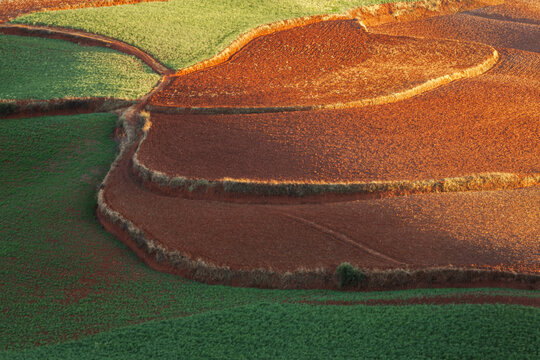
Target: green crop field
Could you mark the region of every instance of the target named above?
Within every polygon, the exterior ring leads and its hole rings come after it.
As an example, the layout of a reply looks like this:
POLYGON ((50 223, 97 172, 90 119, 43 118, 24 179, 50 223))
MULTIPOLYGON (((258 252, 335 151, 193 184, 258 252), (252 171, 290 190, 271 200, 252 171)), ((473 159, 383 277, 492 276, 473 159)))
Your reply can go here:
POLYGON ((17 100, 34 99, 43 100, 65 98, 110 97, 122 99, 135 99, 149 92, 159 79, 159 75, 153 73, 150 68, 134 57, 105 48, 81 46, 66 41, 6 35, 0 35, 0 99, 9 100, 17 100))
POLYGON ((33 349, 14 355, 13 359, 41 359, 48 358, 99 359, 104 358, 127 359, 172 358, 191 359, 236 359, 241 358, 264 359, 344 359, 348 358, 377 359, 385 358, 432 359, 489 359, 532 358, 539 353, 537 340, 540 336, 540 312, 528 307, 491 305, 371 307, 363 306, 315 306, 296 304, 271 304, 267 303, 240 307, 169 320, 150 322, 109 332, 75 342, 33 349))
POLYGON ((133 5, 36 13, 20 17, 13 22, 20 23, 50 25, 75 28, 116 38, 138 47, 154 56, 170 67, 177 69, 196 63, 212 56, 224 48, 241 34, 259 25, 275 21, 309 15, 331 13, 341 13, 350 8, 371 4, 389 2, 388 0, 214 0, 169 0, 168 2, 144 3, 133 5))
POLYGON ((94 217, 96 188, 116 155, 116 145, 110 136, 117 118, 110 114, 83 115, 4 120, 0 121, 0 240, 0 350, 0 358, 51 358, 98 357, 109 352, 128 357, 138 354, 143 358, 160 355, 173 357, 180 351, 187 355, 197 353, 204 358, 220 355, 220 351, 233 357, 310 357, 317 354, 321 357, 340 357, 348 352, 379 351, 372 354, 415 356, 421 352, 427 356, 443 357, 447 354, 469 353, 469 349, 456 345, 467 339, 473 351, 482 351, 484 340, 494 339, 492 353, 504 358, 509 351, 526 355, 539 335, 538 329, 529 325, 540 320, 540 309, 505 305, 490 306, 480 305, 390 307, 384 306, 310 306, 293 303, 304 301, 352 301, 471 294, 483 294, 540 298, 540 292, 502 289, 430 289, 384 292, 335 292, 319 290, 289 291, 209 286, 151 270, 135 257, 131 251, 101 227, 94 217), (19 350, 42 345, 61 343, 82 337, 81 342, 32 350, 18 354, 19 350), (452 345, 452 349, 445 350, 445 343, 431 347, 443 340, 452 345), (429 345, 418 348, 425 340, 429 345), (98 333, 97 337, 86 337, 98 333))

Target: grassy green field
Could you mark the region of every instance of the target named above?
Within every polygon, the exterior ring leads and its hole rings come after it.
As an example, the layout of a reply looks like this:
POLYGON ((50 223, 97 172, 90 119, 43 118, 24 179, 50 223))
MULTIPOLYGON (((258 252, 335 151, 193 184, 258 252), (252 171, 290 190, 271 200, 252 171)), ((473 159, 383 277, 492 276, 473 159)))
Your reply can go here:
POLYGON ((371 307, 361 306, 313 306, 297 304, 271 304, 267 303, 240 307, 170 320, 150 322, 59 345, 39 348, 13 355, 13 359, 42 359, 46 358, 73 359, 100 359, 104 358, 143 359, 155 358, 166 359, 236 359, 240 358, 261 359, 344 359, 348 358, 385 359, 500 359, 533 358, 540 355, 537 341, 540 336, 540 312, 527 307, 491 305, 371 307))
POLYGON ((371 4, 389 2, 389 0, 204 0, 170 0, 165 3, 144 3, 133 5, 48 12, 30 14, 18 18, 13 22, 20 23, 50 25, 75 28, 116 38, 133 45, 153 55, 171 68, 179 69, 198 62, 214 55, 225 47, 241 34, 259 25, 279 20, 317 14, 332 13, 341 13, 350 8, 371 4))
POLYGON ((248 289, 205 285, 151 270, 135 257, 131 251, 98 224, 94 216, 96 188, 116 155, 116 145, 110 135, 117 119, 111 114, 83 115, 4 120, 0 122, 0 258, 0 358, 60 358, 95 357, 111 352, 123 356, 136 353, 145 359, 156 354, 171 357, 179 351, 206 357, 229 354, 233 357, 273 357, 279 349, 281 357, 361 355, 363 350, 379 348, 375 354, 414 356, 423 350, 425 355, 443 358, 448 351, 476 354, 484 349, 484 340, 495 339, 493 346, 502 357, 510 351, 522 354, 531 354, 531 343, 538 339, 538 329, 530 324, 539 321, 540 309, 511 306, 461 305, 457 306, 368 307, 360 305, 342 307, 301 305, 296 303, 306 300, 321 302, 332 300, 352 301, 460 294, 481 294, 540 297, 540 292, 500 289, 433 289, 362 293, 315 290, 295 291, 248 289), (60 343, 81 338, 81 342, 36 349, 20 354, 16 351, 43 345, 60 343), (446 351, 444 344, 434 348, 415 346, 425 341, 429 344, 438 343, 442 339, 453 346, 446 351), (395 329, 383 335, 390 325, 395 329), (470 347, 459 347, 461 341, 470 347), (86 337, 98 333, 97 337, 86 337))
POLYGON ((43 100, 63 98, 106 97, 112 97, 122 99, 135 99, 149 92, 159 79, 159 75, 153 73, 150 68, 134 57, 105 48, 81 46, 66 41, 6 35, 0 35, 0 99, 14 100, 35 99, 43 100))

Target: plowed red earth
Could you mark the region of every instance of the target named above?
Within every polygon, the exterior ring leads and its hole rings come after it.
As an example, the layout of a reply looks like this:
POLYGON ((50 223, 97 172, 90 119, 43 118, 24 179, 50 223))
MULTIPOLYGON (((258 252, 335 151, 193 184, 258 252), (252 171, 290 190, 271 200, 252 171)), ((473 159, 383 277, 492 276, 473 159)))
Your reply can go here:
POLYGON ((171 250, 177 250, 194 259, 199 258, 217 265, 240 269, 261 268, 288 271, 301 267, 310 268, 323 267, 332 269, 345 260, 365 268, 426 267, 451 265, 455 266, 496 268, 529 272, 540 272, 540 260, 538 239, 540 211, 538 207, 540 196, 540 188, 501 191, 429 194, 349 202, 300 205, 256 205, 187 199, 159 195, 139 186, 130 173, 129 152, 110 174, 104 196, 107 204, 142 229, 149 238, 171 250))
POLYGON ((278 32, 256 38, 234 55, 226 62, 207 69, 176 77, 166 89, 154 95, 151 100, 152 105, 191 107, 272 106, 322 105, 368 99, 400 92, 419 85, 431 79, 455 73, 482 63, 494 55, 492 48, 479 44, 439 40, 419 39, 371 34, 365 31, 355 19, 321 22, 278 32))
MULTIPOLYGON (((495 46, 501 55, 501 60, 493 69, 480 76, 451 83, 407 100, 385 105, 352 109, 280 114, 223 115, 152 115, 153 125, 139 155, 142 162, 155 169, 173 174, 210 178, 231 177, 262 179, 285 179, 330 181, 411 178, 433 178, 490 171, 539 172, 540 64, 538 25, 519 21, 521 8, 513 3, 512 7, 491 7, 481 14, 501 14, 514 20, 510 21, 470 13, 379 27, 375 31, 391 34, 463 39, 472 40, 495 46)), ((440 266, 473 267, 540 273, 540 187, 510 190, 430 194, 316 204, 244 204, 163 196, 138 185, 131 172, 131 150, 126 153, 110 174, 104 192, 105 203, 143 230, 148 237, 171 251, 176 250, 192 258, 235 269, 273 269, 279 271, 323 267, 332 269, 345 260, 364 268, 422 268, 440 266)))
POLYGON ((141 2, 162 1, 168 1, 166 0, 4 0, 0 2, 0 22, 11 19, 26 13, 44 10, 52 10, 91 7, 112 6, 117 5, 132 4, 141 2))

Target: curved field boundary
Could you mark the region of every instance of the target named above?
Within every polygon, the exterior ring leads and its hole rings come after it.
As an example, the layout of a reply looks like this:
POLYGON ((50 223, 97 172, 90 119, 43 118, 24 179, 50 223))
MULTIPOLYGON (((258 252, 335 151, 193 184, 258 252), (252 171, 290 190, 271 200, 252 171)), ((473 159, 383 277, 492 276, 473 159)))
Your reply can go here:
POLYGON ((453 14, 462 11, 471 10, 480 7, 502 3, 502 0, 438 0, 434 2, 430 0, 424 0, 417 2, 403 2, 388 4, 365 6, 348 10, 344 14, 326 15, 316 15, 280 21, 256 27, 249 31, 241 35, 223 50, 213 57, 188 67, 179 70, 172 76, 177 77, 218 65, 229 60, 233 55, 253 40, 259 37, 292 28, 316 23, 324 21, 357 19, 360 25, 367 30, 366 24, 364 18, 370 22, 370 24, 374 23, 373 18, 381 19, 376 25, 391 22, 383 17, 380 9, 388 8, 387 12, 391 14, 392 21, 403 19, 409 19, 413 16, 419 16, 417 9, 421 8, 425 9, 429 9, 429 13, 420 14, 421 18, 431 16, 453 14))
POLYGON ((424 0, 415 2, 394 2, 361 7, 353 9, 348 12, 351 16, 361 19, 364 24, 369 27, 388 23, 397 22, 413 21, 430 17, 455 14, 460 12, 467 11, 486 6, 503 4, 505 0, 424 0))
POLYGON ((72 98, 68 99, 42 100, 14 101, 4 101, 0 100, 0 119, 5 118, 16 118, 37 116, 50 115, 62 115, 83 113, 102 112, 108 112, 133 105, 135 101, 126 100, 111 98, 72 98))
MULTIPOLYGON (((248 287, 289 289, 340 289, 338 279, 332 269, 298 269, 292 272, 279 273, 270 269, 237 270, 212 264, 199 259, 192 259, 177 251, 170 251, 148 237, 141 229, 108 206, 103 192, 107 182, 107 177, 98 193, 98 204, 97 215, 105 229, 120 239, 129 247, 150 267, 156 270, 176 274, 204 283, 248 287)), ((402 269, 380 270, 364 270, 365 279, 358 288, 350 290, 358 290, 402 289, 406 288, 448 286, 456 285, 481 286, 485 284, 519 288, 538 289, 540 282, 540 274, 522 274, 514 272, 468 268, 430 268, 414 270, 402 269)), ((116 161, 112 166, 116 166, 116 161)))
POLYGON ((485 173, 439 179, 387 181, 329 183, 303 182, 256 181, 247 179, 237 179, 227 178, 216 180, 196 179, 179 176, 171 177, 162 172, 150 169, 139 160, 137 154, 151 127, 151 122, 147 117, 141 130, 143 134, 132 157, 132 169, 134 174, 144 186, 151 190, 171 195, 192 195, 195 191, 198 198, 216 198, 216 193, 230 193, 263 196, 284 196, 297 198, 325 194, 333 194, 350 195, 341 199, 350 199, 351 195, 368 195, 373 194, 398 195, 418 193, 447 192, 497 190, 537 186, 540 182, 540 174, 532 174, 528 175, 508 173, 485 173))
POLYGON ((181 113, 222 114, 270 113, 277 112, 306 111, 329 109, 341 109, 367 106, 382 105, 407 99, 418 95, 454 81, 462 79, 470 78, 481 75, 493 67, 499 61, 499 53, 492 47, 492 55, 482 63, 449 75, 445 75, 437 78, 431 79, 415 87, 399 92, 365 99, 355 100, 348 102, 317 105, 293 106, 255 107, 182 107, 158 105, 151 105, 147 106, 147 110, 151 112, 172 114, 181 113))
MULTIPOLYGON (((223 50, 213 57, 178 71, 171 76, 175 77, 182 76, 227 62, 233 55, 239 51, 254 39, 277 32, 297 27, 326 21, 339 20, 350 20, 354 18, 350 16, 347 14, 327 15, 319 15, 303 17, 275 22, 259 26, 241 35, 223 50)), ((367 30, 363 23, 359 21, 360 25, 367 30)))
POLYGON ((115 39, 78 30, 61 28, 38 26, 0 23, 0 33, 10 35, 29 36, 59 39, 85 45, 107 47, 136 57, 145 63, 154 71, 162 76, 172 74, 174 71, 165 66, 152 56, 133 46, 115 39))

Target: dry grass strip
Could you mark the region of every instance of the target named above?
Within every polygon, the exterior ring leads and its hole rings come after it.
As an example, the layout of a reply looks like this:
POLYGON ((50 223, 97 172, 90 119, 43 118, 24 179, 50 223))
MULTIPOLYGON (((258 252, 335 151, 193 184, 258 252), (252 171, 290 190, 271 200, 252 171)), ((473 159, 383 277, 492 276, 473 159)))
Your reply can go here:
MULTIPOLYGON (((151 260, 146 262, 152 267, 157 267, 162 271, 164 265, 171 272, 204 283, 251 287, 289 289, 306 289, 313 288, 340 289, 339 281, 334 269, 319 268, 315 269, 300 268, 294 271, 281 273, 270 269, 237 270, 224 266, 218 266, 202 260, 189 258, 178 251, 171 251, 149 238, 141 229, 108 206, 104 198, 106 179, 98 194, 98 211, 103 215, 103 219, 122 231, 139 248, 149 255, 151 260)), ((410 270, 401 268, 384 270, 361 270, 365 278, 358 286, 346 289, 354 290, 394 289, 421 286, 439 285, 444 286, 450 285, 495 282, 502 284, 514 284, 536 288, 540 282, 540 274, 524 274, 508 271, 443 267, 410 270)))
POLYGON ((307 111, 327 109, 340 109, 353 108, 367 106, 382 105, 408 99, 441 86, 457 80, 475 77, 484 73, 493 67, 499 61, 499 53, 494 48, 490 47, 492 50, 491 56, 479 64, 452 74, 442 76, 437 78, 431 79, 421 84, 409 89, 387 95, 383 95, 372 98, 362 99, 345 102, 317 105, 289 106, 257 107, 245 107, 241 106, 237 107, 184 107, 156 105, 148 105, 146 109, 151 112, 173 114, 183 114, 187 113, 206 114, 236 114, 259 113, 292 112, 290 111, 307 111))
POLYGON ((504 3, 504 0, 422 0, 424 1, 406 2, 395 2, 365 6, 349 10, 347 14, 355 18, 361 19, 364 24, 369 27, 375 26, 387 23, 412 21, 436 16, 449 15, 482 7, 493 5, 498 5, 504 3))
POLYGON ((284 196, 301 197, 326 193, 343 194, 353 194, 394 193, 398 194, 455 192, 512 189, 536 186, 540 184, 540 174, 532 174, 528 175, 496 172, 475 174, 464 176, 439 179, 359 182, 328 183, 322 182, 292 182, 270 181, 256 181, 248 179, 239 179, 225 178, 217 180, 190 178, 182 176, 172 176, 149 168, 139 160, 138 153, 150 130, 152 124, 148 113, 145 113, 145 121, 142 127, 142 137, 132 158, 132 165, 134 173, 143 183, 150 182, 160 188, 180 194, 185 191, 206 190, 212 188, 230 193, 250 194, 265 196, 284 196))

